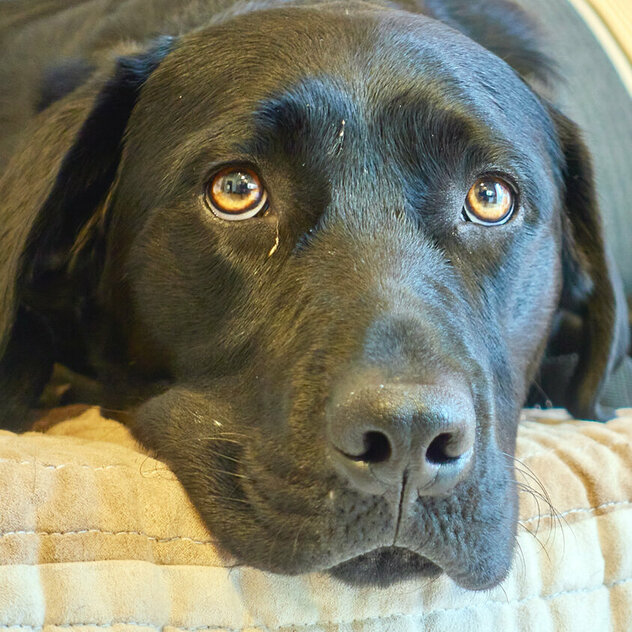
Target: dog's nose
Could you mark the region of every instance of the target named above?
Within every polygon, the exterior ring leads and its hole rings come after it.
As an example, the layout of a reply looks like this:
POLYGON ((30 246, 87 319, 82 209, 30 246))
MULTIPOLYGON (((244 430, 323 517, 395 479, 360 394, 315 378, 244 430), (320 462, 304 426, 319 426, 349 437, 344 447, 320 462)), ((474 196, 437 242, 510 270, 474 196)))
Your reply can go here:
POLYGON ((472 461, 475 435, 475 412, 469 391, 459 385, 424 385, 401 383, 365 386, 334 397, 328 416, 328 438, 331 446, 330 455, 338 471, 355 487, 368 493, 379 494, 400 490, 404 480, 421 495, 437 496, 447 493, 465 476, 472 461))

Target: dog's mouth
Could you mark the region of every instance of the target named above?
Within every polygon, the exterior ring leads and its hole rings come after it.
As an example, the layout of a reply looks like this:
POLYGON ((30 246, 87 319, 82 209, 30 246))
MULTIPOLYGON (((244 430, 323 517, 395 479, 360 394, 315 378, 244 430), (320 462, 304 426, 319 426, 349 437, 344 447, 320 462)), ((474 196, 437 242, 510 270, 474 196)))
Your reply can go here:
POLYGON ((434 578, 444 573, 462 587, 477 590, 492 587, 503 579, 511 564, 516 523, 517 499, 513 478, 504 455, 489 441, 478 449, 468 477, 458 483, 450 494, 433 496, 419 495, 419 488, 389 488, 383 493, 365 492, 340 479, 326 459, 318 459, 300 444, 287 453, 277 447, 277 437, 264 441, 254 434, 245 441, 240 433, 222 429, 209 434, 207 424, 190 424, 192 411, 200 417, 230 419, 232 411, 217 400, 172 390, 145 403, 135 417, 136 436, 170 464, 222 549, 232 554, 240 564, 286 575, 322 572, 350 585, 384 587, 409 579, 434 578), (153 420, 163 418, 166 407, 170 413, 170 423, 159 425, 153 420), (196 439, 193 449, 188 432, 196 439))
POLYGON ((428 559, 409 549, 395 546, 385 546, 348 560, 331 568, 329 572, 336 578, 346 583, 356 585, 387 586, 394 582, 419 577, 437 577, 442 573, 442 569, 428 559))

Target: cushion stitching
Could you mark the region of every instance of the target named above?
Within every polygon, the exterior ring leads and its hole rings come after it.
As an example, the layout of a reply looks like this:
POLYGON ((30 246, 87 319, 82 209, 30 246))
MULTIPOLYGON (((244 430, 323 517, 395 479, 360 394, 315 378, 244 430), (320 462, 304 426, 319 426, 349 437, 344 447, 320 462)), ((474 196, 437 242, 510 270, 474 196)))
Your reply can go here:
POLYGON ((150 535, 141 531, 130 530, 112 531, 108 530, 91 528, 87 529, 63 531, 48 531, 20 530, 0 532, 0 538, 19 535, 54 536, 68 536, 95 533, 112 536, 137 535, 156 542, 162 543, 181 540, 196 544, 209 545, 214 545, 216 540, 199 540, 186 536, 181 535, 162 538, 150 535))
MULTIPOLYGON (((92 528, 88 529, 61 531, 49 531, 19 530, 0 532, 0 538, 18 535, 57 536, 77 535, 95 533, 111 536, 134 535, 140 536, 150 540, 162 543, 177 541, 187 541, 195 544, 212 545, 217 541, 213 540, 199 540, 186 536, 180 535, 162 538, 137 530, 127 530, 115 531, 92 528)), ((592 507, 576 507, 557 514, 547 514, 537 515, 517 521, 521 524, 525 524, 533 521, 557 517, 563 517, 575 513, 594 513, 604 508, 616 506, 632 505, 632 501, 624 500, 626 501, 611 501, 592 507)))
POLYGON ((537 514, 529 518, 522 519, 517 522, 520 524, 524 524, 538 520, 563 517, 571 514, 580 513, 594 513, 602 509, 614 506, 632 505, 632 500, 623 500, 621 501, 609 501, 593 507, 578 507, 569 509, 562 512, 545 514, 537 514))
MULTIPOLYGON (((615 581, 585 588, 563 590, 549 595, 531 595, 522 599, 501 601, 497 600, 490 600, 478 606, 469 605, 453 608, 441 608, 422 613, 396 613, 388 615, 368 617, 350 620, 331 621, 317 621, 299 624, 289 623, 273 626, 260 625, 260 629, 271 630, 282 630, 290 626, 294 629, 305 629, 318 625, 349 625, 396 618, 415 619, 424 619, 430 616, 445 613, 452 613, 467 610, 476 610, 488 604, 504 606, 521 604, 536 599, 547 601, 563 596, 577 594, 585 594, 605 588, 609 590, 615 587, 632 581, 632 577, 627 577, 615 581)), ((73 622, 56 624, 48 623, 38 626, 21 624, 11 625, 0 625, 0 629, 6 630, 11 629, 41 630, 45 627, 58 627, 63 628, 88 626, 95 627, 109 627, 113 625, 126 625, 151 628, 161 630, 168 628, 185 632, 198 632, 202 630, 215 630, 220 629, 232 632, 242 632, 246 630, 258 628, 258 624, 235 628, 229 628, 219 625, 211 625, 192 627, 182 627, 169 624, 159 625, 147 622, 127 621, 119 621, 113 620, 107 623, 85 622, 73 622)))
MULTIPOLYGON (((4 463, 14 465, 21 465, 38 466, 44 469, 58 470, 69 467, 73 467, 91 470, 92 471, 100 471, 118 468, 136 471, 137 469, 127 464, 113 464, 105 466, 92 466, 84 464, 69 463, 55 464, 49 464, 37 461, 18 461, 10 459, 0 458, 0 464, 4 463)), ((136 453, 140 456, 147 456, 140 453, 136 453)))

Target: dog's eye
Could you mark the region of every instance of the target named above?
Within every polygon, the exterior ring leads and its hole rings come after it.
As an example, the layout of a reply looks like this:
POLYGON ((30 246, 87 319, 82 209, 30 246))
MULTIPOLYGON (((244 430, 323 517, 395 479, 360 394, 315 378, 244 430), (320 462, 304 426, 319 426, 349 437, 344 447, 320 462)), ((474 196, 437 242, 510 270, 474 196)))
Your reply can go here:
POLYGON ((514 208, 514 194, 510 186, 501 178, 494 176, 485 176, 478 179, 468 192, 464 206, 464 212, 466 219, 479 224, 488 225, 497 225, 505 223, 511 216, 514 208))
POLYGON ((263 210, 267 203, 267 194, 257 174, 250 168, 229 166, 216 173, 207 184, 205 198, 207 204, 216 216, 226 220, 241 220, 253 217, 263 210))

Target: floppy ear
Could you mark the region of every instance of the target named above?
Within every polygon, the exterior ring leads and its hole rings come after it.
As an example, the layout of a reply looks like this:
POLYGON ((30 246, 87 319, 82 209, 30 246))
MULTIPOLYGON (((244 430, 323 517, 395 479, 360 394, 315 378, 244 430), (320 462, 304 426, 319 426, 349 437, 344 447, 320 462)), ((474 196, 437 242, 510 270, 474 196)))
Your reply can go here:
POLYGON ((82 373, 90 373, 79 325, 88 320, 100 273, 107 216, 107 197, 115 178, 123 147, 125 129, 143 83, 171 48, 172 38, 162 38, 147 53, 119 59, 112 77, 101 84, 96 94, 89 84, 51 107, 35 120, 33 133, 8 168, 0 184, 0 197, 2 201, 0 243, 0 426, 17 427, 28 409, 35 405, 56 360, 82 373))
POLYGON ((540 30, 536 22, 519 6, 508 0, 423 0, 423 12, 455 28, 505 61, 528 83, 536 83, 540 86, 546 86, 555 76, 554 64, 543 52, 540 30))
POLYGON ((542 370, 540 381, 542 390, 557 403, 564 405, 576 418, 604 420, 612 414, 600 405, 600 396, 608 378, 629 350, 629 329, 627 307, 622 283, 610 257, 605 243, 594 185, 591 161, 576 124, 551 108, 565 161, 564 176, 565 195, 564 200, 562 256, 563 284, 557 319, 542 370))

